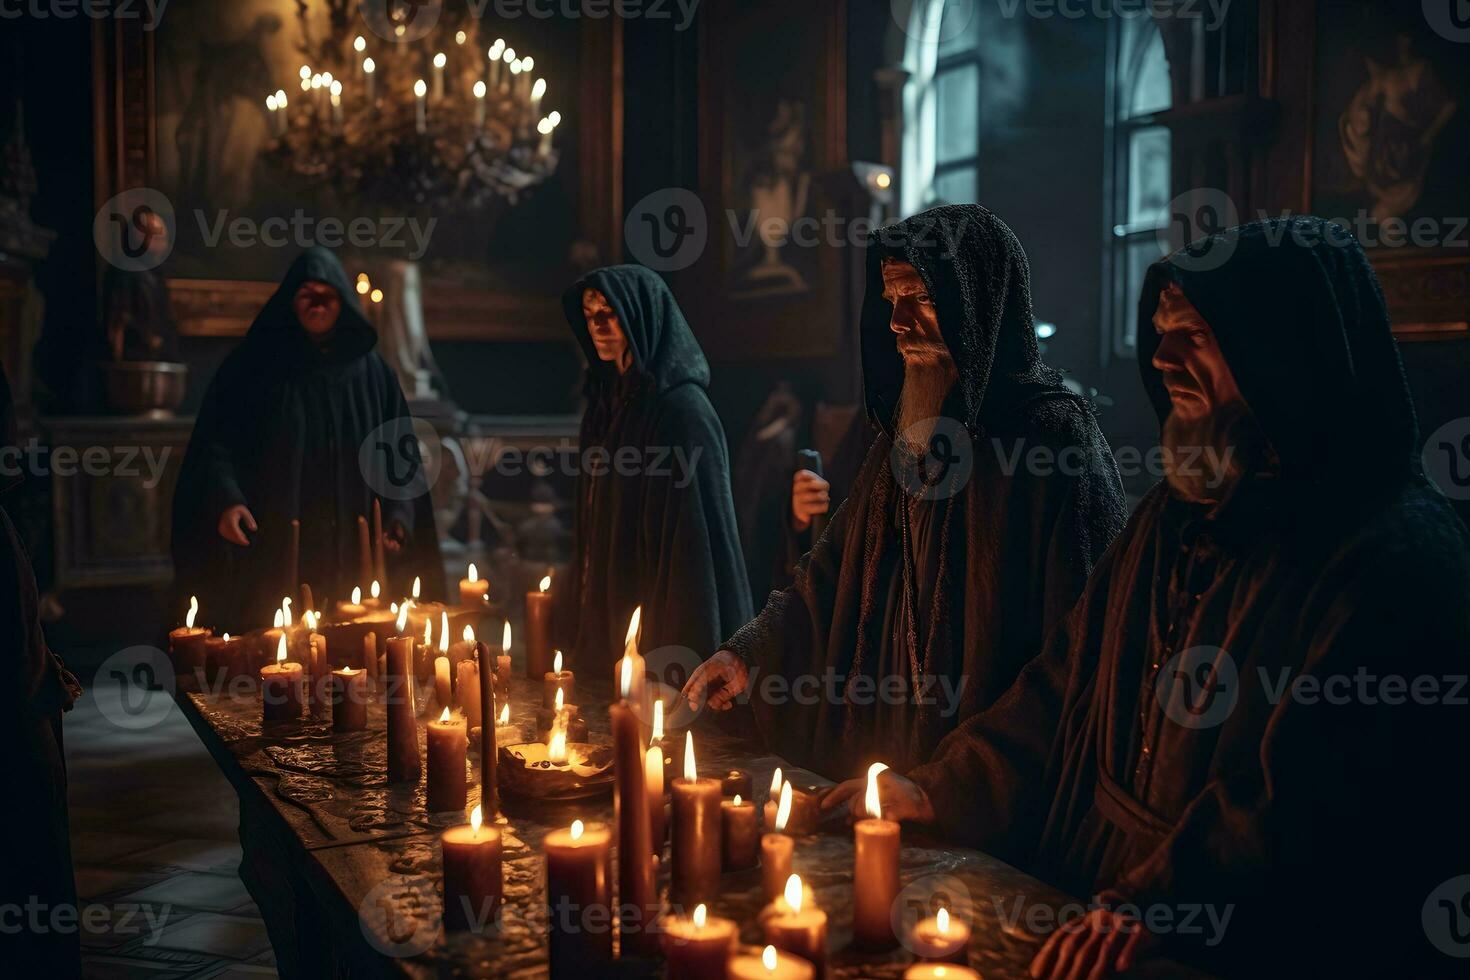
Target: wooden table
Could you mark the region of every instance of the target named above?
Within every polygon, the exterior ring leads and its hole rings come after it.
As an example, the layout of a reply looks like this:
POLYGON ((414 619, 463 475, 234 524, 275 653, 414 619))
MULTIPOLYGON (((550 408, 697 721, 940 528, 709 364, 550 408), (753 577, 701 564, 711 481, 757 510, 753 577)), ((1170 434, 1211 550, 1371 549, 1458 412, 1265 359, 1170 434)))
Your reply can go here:
MULTIPOLYGON (((439 923, 442 898, 438 834, 447 826, 467 822, 468 810, 480 801, 473 785, 465 814, 426 814, 423 785, 399 788, 385 784, 385 721, 380 705, 370 705, 369 732, 334 736, 325 720, 262 729, 258 697, 238 694, 181 693, 181 708, 240 796, 242 876, 266 921, 282 977, 538 977, 547 975, 547 952, 537 908, 544 908, 542 838, 576 818, 612 823, 611 797, 573 804, 503 802, 505 905, 499 930, 443 936, 439 923)), ((988 980, 1021 979, 1039 944, 1025 923, 1044 920, 1075 900, 980 852, 938 845, 906 830, 902 862, 905 907, 931 915, 930 899, 940 895, 951 913, 973 924, 969 963, 988 980)), ((830 919, 831 978, 898 978, 914 957, 902 947, 877 956, 851 952, 851 831, 838 824, 798 842, 795 869, 812 887, 830 919)), ((710 725, 696 728, 696 756, 704 776, 740 767, 752 772, 760 800, 780 759, 753 754, 747 743, 710 725)), ((757 913, 763 903, 759 869, 724 875, 721 896, 710 912, 740 921, 742 942, 761 944, 757 913)), ((542 685, 517 677, 512 683, 512 721, 529 741, 542 685)), ((615 976, 659 977, 658 961, 618 961, 615 976)), ((596 741, 605 741, 608 727, 605 707, 581 706, 596 741)), ((1137 976, 1200 976, 1159 960, 1137 976)), ((796 784, 823 781, 799 770, 785 770, 796 784)), ((477 772, 476 738, 471 738, 471 767, 477 772)))

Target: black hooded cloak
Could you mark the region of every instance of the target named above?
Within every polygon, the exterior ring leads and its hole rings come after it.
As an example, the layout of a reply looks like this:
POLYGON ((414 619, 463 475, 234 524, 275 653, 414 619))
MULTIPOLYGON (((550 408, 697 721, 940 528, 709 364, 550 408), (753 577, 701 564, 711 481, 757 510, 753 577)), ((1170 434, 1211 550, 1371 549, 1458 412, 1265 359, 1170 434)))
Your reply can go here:
POLYGON ((1047 628, 1070 609, 1095 562, 1121 526, 1125 510, 1117 468, 1089 406, 1063 386, 1060 375, 1042 364, 1035 338, 1027 260, 1018 240, 1001 220, 978 205, 937 208, 873 233, 867 253, 867 285, 861 327, 866 408, 873 425, 880 430, 846 499, 786 590, 773 591, 763 612, 724 645, 751 665, 755 715, 772 749, 801 766, 838 778, 857 774, 872 760, 905 767, 926 759, 945 733, 998 698, 1040 646, 1047 628), (883 297, 881 261, 891 255, 916 267, 937 307, 939 326, 959 372, 945 409, 957 443, 968 440, 970 469, 952 468, 960 483, 926 504, 907 550, 901 542, 910 484, 898 482, 906 469, 895 464, 893 427, 905 370, 890 325, 892 307, 883 297), (822 688, 818 697, 772 694, 772 673, 790 683, 813 674, 822 688), (1012 463, 1018 448, 1051 452, 1069 464, 1049 471, 1012 463), (891 677, 907 681, 902 698, 876 695, 891 677))
MULTIPOLYGON (((24 909, 36 901, 45 910, 76 906, 76 895, 69 838, 66 767, 62 741, 62 712, 69 710, 81 691, 75 680, 51 651, 41 628, 37 586, 22 542, 4 507, 0 506, 0 687, 6 698, 0 713, 0 737, 7 748, 6 787, 8 798, 0 814, 0 834, 7 843, 0 865, 0 907, 23 910, 17 915, 8 915, 7 932, 19 927, 3 944, 5 963, 19 975, 81 976, 79 930, 29 929, 24 909)), ((8 383, 0 370, 0 450, 8 457, 14 450, 12 405, 8 383)), ((0 495, 14 488, 21 478, 0 475, 0 495)))
POLYGON ((291 519, 301 521, 299 580, 311 584, 318 604, 348 597, 353 586, 362 586, 357 516, 371 517, 374 498, 381 500, 385 533, 396 520, 409 535, 403 553, 389 561, 385 596, 407 595, 413 576, 420 576, 425 600, 443 597, 443 573, 430 498, 426 491, 408 499, 378 490, 403 484, 405 475, 421 464, 417 444, 401 437, 411 431, 408 408, 396 377, 374 349, 377 338, 338 259, 327 249, 312 247, 298 257, 237 348, 226 358, 204 396, 174 496, 172 545, 178 592, 200 596, 202 622, 237 632, 268 625, 283 596, 296 594, 299 583, 288 582, 291 519), (341 295, 341 313, 328 343, 318 346, 300 327, 291 304, 296 291, 304 281, 326 282, 341 295), (235 504, 247 504, 259 527, 247 548, 225 542, 216 531, 219 514, 235 504), (412 456, 409 461, 381 452, 360 452, 371 435, 412 456))
POLYGON ((1379 286, 1363 250, 1348 233, 1317 218, 1253 223, 1196 244, 1151 268, 1138 314, 1139 368, 1162 421, 1171 406, 1151 357, 1158 341, 1151 322, 1161 288, 1176 281, 1212 328, 1257 424, 1279 460, 1238 486, 1213 515, 1155 486, 1093 574, 1079 603, 1009 692, 941 744, 935 760, 908 774, 927 791, 950 836, 999 853, 1079 895, 1106 889, 1145 909, 1232 911, 1222 942, 1177 929, 1165 937, 1170 952, 1220 974, 1247 976, 1422 976, 1453 972, 1459 964, 1429 947, 1427 929, 1443 928, 1448 910, 1429 901, 1436 886, 1470 868, 1463 823, 1459 746, 1470 728, 1464 684, 1470 651, 1470 535, 1420 469, 1415 417, 1379 286), (1430 678, 1438 694, 1427 704, 1410 694, 1417 678, 1430 678))
POLYGON ((587 358, 586 409, 580 432, 582 460, 577 483, 573 554, 566 588, 560 589, 558 621, 567 645, 576 652, 576 668, 611 680, 634 607, 642 606, 641 649, 646 653, 665 647, 681 647, 702 658, 717 649, 720 639, 751 618, 751 603, 731 494, 728 450, 723 427, 707 395, 709 366, 671 292, 660 277, 644 267, 623 265, 593 271, 564 294, 566 317, 587 358), (597 357, 582 311, 582 293, 588 287, 605 294, 627 338, 634 363, 625 375, 597 357), (619 452, 635 465, 618 464, 619 452))

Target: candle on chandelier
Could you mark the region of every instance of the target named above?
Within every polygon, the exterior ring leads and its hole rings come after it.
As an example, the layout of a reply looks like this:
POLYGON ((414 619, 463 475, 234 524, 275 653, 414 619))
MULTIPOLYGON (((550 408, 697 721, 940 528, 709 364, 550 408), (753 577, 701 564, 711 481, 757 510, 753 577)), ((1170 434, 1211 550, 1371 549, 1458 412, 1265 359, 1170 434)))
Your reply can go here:
POLYGON ((620 661, 618 676, 620 699, 609 707, 610 723, 614 742, 615 804, 619 854, 625 857, 619 861, 618 903, 624 950, 648 953, 657 949, 654 931, 659 906, 655 891, 655 872, 658 858, 652 854, 648 800, 644 782, 645 766, 640 722, 633 698, 637 692, 634 675, 638 618, 636 611, 630 624, 624 657, 620 661), (646 860, 632 859, 637 855, 648 855, 646 860))
POLYGON ((812 980, 814 973, 813 967, 805 960, 779 951, 773 946, 767 944, 759 955, 743 953, 732 956, 727 965, 728 980, 812 980))
POLYGON ((432 63, 433 67, 433 96, 436 102, 444 99, 444 70, 447 63, 447 57, 444 52, 439 52, 434 55, 432 63))
POLYGON ((262 704, 262 718, 265 723, 299 720, 302 714, 302 684, 303 670, 300 664, 287 661, 286 640, 283 634, 279 639, 275 662, 260 669, 262 704))
POLYGON ((672 890, 675 901, 683 904, 712 900, 717 892, 721 866, 720 823, 720 780, 698 777, 691 732, 686 732, 683 778, 673 780, 672 788, 672 890))
POLYGON ((517 60, 514 49, 508 47, 503 50, 500 58, 501 66, 499 78, 500 83, 498 87, 502 93, 509 91, 511 67, 517 60))
POLYGON ((608 917, 611 907, 610 856, 611 833, 603 826, 588 827, 580 820, 574 820, 569 829, 558 829, 547 834, 543 842, 546 866, 546 900, 551 912, 548 932, 550 967, 553 976, 603 976, 612 961, 612 930, 608 917))
POLYGON ((517 85, 517 94, 523 98, 529 98, 532 80, 531 74, 534 69, 535 61, 533 57, 528 55, 521 60, 521 68, 517 85))
POLYGON ((803 885, 800 875, 792 874, 787 880, 782 894, 762 920, 765 941, 778 949, 802 958, 812 965, 817 980, 824 978, 827 968, 827 939, 828 925, 826 913, 815 906, 815 895, 803 885))
POLYGON ((668 980, 706 980, 725 976, 727 962, 737 946, 738 928, 734 921, 707 915, 707 906, 702 903, 696 906, 691 915, 671 917, 664 925, 662 944, 666 960, 668 980))
POLYGON ((931 961, 964 963, 967 958, 967 950, 971 929, 967 923, 954 919, 945 907, 940 906, 935 916, 921 920, 916 924, 908 946, 920 959, 931 961))
POLYGON ((503 39, 497 38, 493 45, 487 50, 487 57, 489 69, 488 81, 490 86, 498 90, 500 74, 501 57, 505 49, 505 43, 503 39))
POLYGON ((414 92, 416 100, 416 131, 420 134, 424 134, 427 130, 426 105, 427 85, 421 77, 414 83, 414 92))
POLYGON ((878 781, 879 774, 888 768, 884 763, 875 763, 868 768, 865 802, 869 817, 854 824, 855 847, 853 880, 854 886, 853 930, 855 942, 865 949, 882 949, 891 947, 895 941, 891 920, 892 906, 899 892, 900 824, 882 818, 878 781))
POLYGON ((365 102, 370 107, 375 106, 375 73, 376 65, 373 58, 369 57, 362 59, 361 68, 364 76, 365 90, 365 102))
POLYGON ((540 114, 541 104, 547 89, 547 82, 545 78, 537 78, 531 89, 531 99, 530 114, 531 118, 537 118, 540 114))
POLYGON ((387 747, 388 779, 390 783, 417 782, 421 772, 417 738, 416 713, 412 672, 414 637, 402 634, 407 624, 408 609, 406 605, 399 609, 397 625, 400 634, 388 638, 384 674, 387 723, 387 747))
POLYGON ((443 924, 447 931, 462 931, 473 928, 483 932, 481 927, 493 923, 502 896, 503 884, 501 834, 495 826, 483 826, 483 809, 478 805, 472 810, 469 824, 449 828, 441 837, 444 892, 443 924))
POLYGON ((329 87, 332 120, 333 124, 340 128, 343 122, 342 101, 343 86, 340 80, 333 80, 329 87))
POLYGON ((553 580, 549 574, 540 579, 538 591, 526 592, 525 601, 526 656, 526 676, 533 678, 540 677, 547 671, 550 660, 552 644, 551 633, 551 618, 553 599, 550 589, 553 580))
POLYGON ((462 811, 466 803, 467 791, 466 770, 467 748, 467 734, 466 719, 462 716, 452 716, 447 705, 437 721, 430 721, 427 727, 427 807, 430 812, 462 811))
POLYGON ((485 103, 486 85, 483 80, 475 80, 472 89, 476 103, 476 127, 483 129, 486 118, 486 107, 485 103))
POLYGON ((774 901, 784 893, 785 882, 792 872, 792 862, 794 850, 794 839, 785 833, 792 805, 790 783, 783 783, 772 830, 764 834, 761 839, 762 882, 767 900, 774 901))

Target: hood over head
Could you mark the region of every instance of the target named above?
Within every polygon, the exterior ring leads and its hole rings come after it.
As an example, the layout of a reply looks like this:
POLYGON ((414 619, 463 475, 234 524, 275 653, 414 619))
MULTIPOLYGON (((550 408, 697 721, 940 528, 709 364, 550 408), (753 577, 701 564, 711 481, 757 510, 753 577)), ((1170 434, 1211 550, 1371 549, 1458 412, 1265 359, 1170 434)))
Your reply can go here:
POLYGON ((868 413, 874 424, 890 432, 904 376, 903 362, 890 326, 893 305, 883 298, 882 259, 903 259, 916 268, 936 305, 940 329, 957 369, 965 423, 973 431, 985 418, 994 419, 1015 411, 1023 402, 1036 395, 1068 395, 1059 373, 1042 364, 1036 336, 1029 282, 1029 264, 1018 238, 1000 218, 978 204, 937 207, 870 233, 866 259, 866 288, 860 324, 865 395, 868 413))
POLYGON ((258 353, 274 354, 285 348, 319 355, 329 360, 344 360, 361 355, 373 349, 377 342, 377 333, 359 305, 358 296, 341 263, 332 251, 320 246, 310 246, 293 262, 276 290, 255 318, 246 336, 246 348, 258 353), (301 327, 293 309, 293 299, 300 286, 307 281, 322 282, 333 287, 341 297, 341 311, 329 343, 319 349, 301 327))
POLYGON ((1152 323, 1162 288, 1176 282, 1212 329, 1251 412, 1279 459, 1282 478, 1297 486, 1319 485, 1332 492, 1356 492, 1366 484, 1396 484, 1419 470, 1419 440, 1414 409, 1378 280, 1359 241, 1345 228, 1316 217, 1290 217, 1249 223, 1197 241, 1152 266, 1146 275, 1138 312, 1137 347, 1142 379, 1162 422, 1172 408, 1160 371, 1151 364, 1159 340, 1152 323))
POLYGON ((681 384, 692 383, 707 389, 710 379, 709 365, 671 291, 660 276, 643 266, 617 265, 591 271, 563 294, 563 304, 568 322, 588 361, 589 382, 606 384, 618 379, 616 366, 599 360, 582 312, 582 296, 585 288, 597 289, 607 298, 627 338, 633 356, 632 370, 661 394, 681 384))

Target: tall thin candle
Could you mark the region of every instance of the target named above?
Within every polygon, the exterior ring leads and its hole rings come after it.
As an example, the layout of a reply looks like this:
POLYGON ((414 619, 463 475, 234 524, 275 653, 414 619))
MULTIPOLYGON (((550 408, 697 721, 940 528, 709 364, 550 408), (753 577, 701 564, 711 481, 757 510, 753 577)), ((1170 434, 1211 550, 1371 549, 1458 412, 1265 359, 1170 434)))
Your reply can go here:
POLYGON ((387 720, 387 744, 388 778, 389 783, 417 782, 422 774, 417 737, 416 712, 412 672, 414 637, 401 634, 407 623, 408 609, 406 605, 400 608, 397 623, 399 634, 388 639, 385 668, 385 700, 387 720))
POLYGON ((481 789, 482 801, 492 816, 498 812, 498 771, 496 727, 490 720, 496 718, 494 686, 491 680, 495 662, 487 645, 481 641, 477 641, 476 649, 480 680, 479 689, 481 724, 480 750, 481 754, 481 789))
MULTIPOLYGON (((644 776, 644 757, 639 719, 630 698, 635 693, 633 660, 625 653, 619 674, 621 699, 609 708, 613 739, 616 787, 615 800, 619 861, 619 903, 622 951, 649 953, 657 951, 657 936, 654 930, 658 909, 654 885, 657 860, 652 854, 650 821, 644 776)), ((636 616, 629 629, 628 649, 632 649, 637 626, 636 616)))
POLYGON ((883 949, 891 947, 895 942, 891 919, 892 906, 899 893, 900 826, 898 822, 882 819, 877 776, 889 767, 882 763, 874 763, 868 770, 865 802, 869 818, 855 823, 854 886, 853 930, 855 942, 866 949, 883 949))

